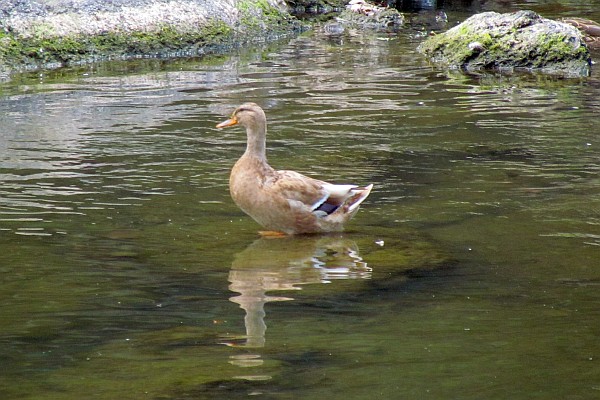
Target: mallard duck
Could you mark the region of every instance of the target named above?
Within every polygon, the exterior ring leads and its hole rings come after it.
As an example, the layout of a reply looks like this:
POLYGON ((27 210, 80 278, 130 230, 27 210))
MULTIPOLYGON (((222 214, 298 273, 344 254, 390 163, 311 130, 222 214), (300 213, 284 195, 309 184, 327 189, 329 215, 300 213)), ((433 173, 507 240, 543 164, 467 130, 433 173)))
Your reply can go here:
POLYGON ((294 171, 286 170, 275 170, 268 164, 266 156, 266 141, 267 123, 264 111, 256 103, 245 103, 237 108, 229 119, 217 125, 219 129, 240 124, 246 128, 247 138, 247 146, 245 152, 232 168, 229 183, 231 195, 234 201, 243 211, 268 230, 265 234, 273 232, 285 234, 299 234, 338 231, 342 230, 344 224, 356 214, 360 205, 368 196, 373 186, 372 184, 363 187, 347 184, 334 184, 311 178, 294 171))

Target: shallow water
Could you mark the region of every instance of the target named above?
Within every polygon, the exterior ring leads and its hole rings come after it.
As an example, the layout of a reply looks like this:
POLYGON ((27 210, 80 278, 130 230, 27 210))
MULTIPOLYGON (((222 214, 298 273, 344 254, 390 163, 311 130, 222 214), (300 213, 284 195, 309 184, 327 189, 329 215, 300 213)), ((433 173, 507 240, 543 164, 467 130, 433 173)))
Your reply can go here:
MULTIPOLYGON (((2 399, 141 399, 330 398, 334 399, 395 398, 594 398, 600 394, 599 366, 600 144, 597 126, 600 104, 600 74, 574 81, 535 75, 467 75, 433 69, 413 51, 420 39, 418 31, 391 35, 350 32, 332 39, 318 30, 288 42, 202 60, 120 62, 20 76, 1 87, 0 118, 0 297, 2 301, 0 341, 2 399), (375 189, 344 234, 278 239, 258 239, 256 224, 233 205, 227 190, 228 170, 244 148, 244 133, 239 129, 218 130, 213 127, 247 99, 263 105, 270 121, 269 158, 273 165, 340 182, 374 183, 375 189)), ((571 16, 573 8, 558 10, 571 16)))

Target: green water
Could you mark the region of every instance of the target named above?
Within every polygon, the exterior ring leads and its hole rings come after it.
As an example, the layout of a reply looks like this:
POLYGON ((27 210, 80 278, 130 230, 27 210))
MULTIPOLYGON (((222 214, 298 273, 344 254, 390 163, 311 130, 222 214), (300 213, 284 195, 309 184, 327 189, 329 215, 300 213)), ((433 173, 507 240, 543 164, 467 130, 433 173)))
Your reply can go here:
POLYGON ((114 63, 19 76, 3 86, 0 107, 0 363, 0 391, 3 399, 232 399, 252 397, 268 399, 462 398, 467 399, 588 399, 600 396, 600 140, 598 135, 600 75, 580 80, 564 80, 535 75, 473 76, 432 69, 413 51, 420 39, 415 32, 391 36, 350 32, 340 38, 330 38, 317 31, 287 42, 234 55, 197 60, 114 63), (240 129, 214 129, 237 105, 249 99, 263 105, 269 119, 269 157, 271 164, 337 182, 374 183, 374 191, 344 234, 260 240, 257 225, 234 206, 227 190, 228 170, 243 151, 244 135, 240 129))

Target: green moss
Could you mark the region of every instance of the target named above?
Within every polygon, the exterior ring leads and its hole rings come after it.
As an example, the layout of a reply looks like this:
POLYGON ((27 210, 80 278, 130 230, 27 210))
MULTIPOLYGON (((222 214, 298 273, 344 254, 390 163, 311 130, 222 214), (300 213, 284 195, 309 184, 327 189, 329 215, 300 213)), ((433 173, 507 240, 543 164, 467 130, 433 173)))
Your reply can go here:
POLYGON ((223 20, 215 18, 200 26, 177 27, 166 23, 146 31, 128 32, 113 30, 97 35, 73 34, 61 37, 49 24, 40 23, 28 32, 22 35, 6 31, 0 32, 0 69, 17 69, 55 65, 66 65, 97 60, 137 56, 192 55, 197 54, 199 48, 213 48, 221 46, 227 46, 286 35, 300 28, 296 20, 284 11, 269 4, 268 0, 243 0, 238 5, 240 16, 237 26, 232 27, 223 20))
POLYGON ((420 46, 420 50, 425 54, 437 60, 435 61, 442 61, 446 64, 459 64, 475 54, 473 49, 469 48, 468 44, 472 42, 479 42, 486 48, 493 45, 494 41, 491 35, 486 32, 482 34, 474 32, 465 25, 460 25, 454 31, 449 31, 444 34, 432 36, 420 46), (445 58, 442 60, 437 58, 436 54, 443 54, 445 58))
POLYGON ((152 54, 181 49, 191 46, 208 45, 217 45, 222 43, 232 34, 232 30, 227 24, 222 21, 214 20, 209 24, 197 31, 182 32, 169 25, 165 24, 150 32, 133 32, 128 34, 116 33, 90 37, 85 40, 89 43, 89 48, 101 53, 108 53, 121 52, 125 54, 152 54))
POLYGON ((129 33, 113 32, 95 36, 76 35, 72 36, 49 36, 50 32, 44 29, 36 30, 36 34, 24 38, 5 33, 0 33, 0 61, 5 64, 19 65, 75 62, 98 56, 107 58, 117 55, 155 54, 192 47, 223 44, 233 33, 231 26, 220 20, 213 20, 200 29, 186 32, 180 31, 169 25, 165 24, 149 32, 135 32, 129 33))
POLYGON ((267 28, 272 27, 287 19, 287 15, 283 14, 281 10, 272 6, 265 0, 243 0, 238 6, 241 13, 240 21, 244 31, 266 30, 267 28))
POLYGON ((589 69, 589 52, 585 46, 576 46, 577 39, 566 34, 537 32, 521 24, 516 23, 508 27, 501 25, 495 28, 486 28, 476 24, 464 23, 442 34, 429 38, 419 47, 419 51, 436 63, 455 68, 478 69, 484 68, 505 69, 523 68, 528 69, 541 69, 558 72, 563 71, 567 74, 579 75, 589 69))
POLYGON ((584 46, 579 46, 575 48, 569 43, 568 38, 563 35, 556 35, 552 36, 548 35, 540 35, 537 45, 540 49, 540 51, 552 58, 560 59, 565 57, 565 55, 569 55, 577 57, 586 57, 588 52, 584 46))

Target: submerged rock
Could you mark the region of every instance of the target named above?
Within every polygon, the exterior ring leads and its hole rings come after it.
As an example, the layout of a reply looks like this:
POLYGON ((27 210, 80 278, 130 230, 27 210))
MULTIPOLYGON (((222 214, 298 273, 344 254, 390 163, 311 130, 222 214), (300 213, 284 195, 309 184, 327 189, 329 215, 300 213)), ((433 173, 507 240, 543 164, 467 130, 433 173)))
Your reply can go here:
POLYGON ((430 37, 417 49, 432 61, 453 68, 470 70, 491 69, 502 71, 527 70, 570 76, 586 76, 590 74, 591 57, 582 35, 575 27, 565 23, 546 19, 531 11, 520 11, 515 13, 503 14, 488 12, 474 15, 459 25, 441 34, 430 37))

